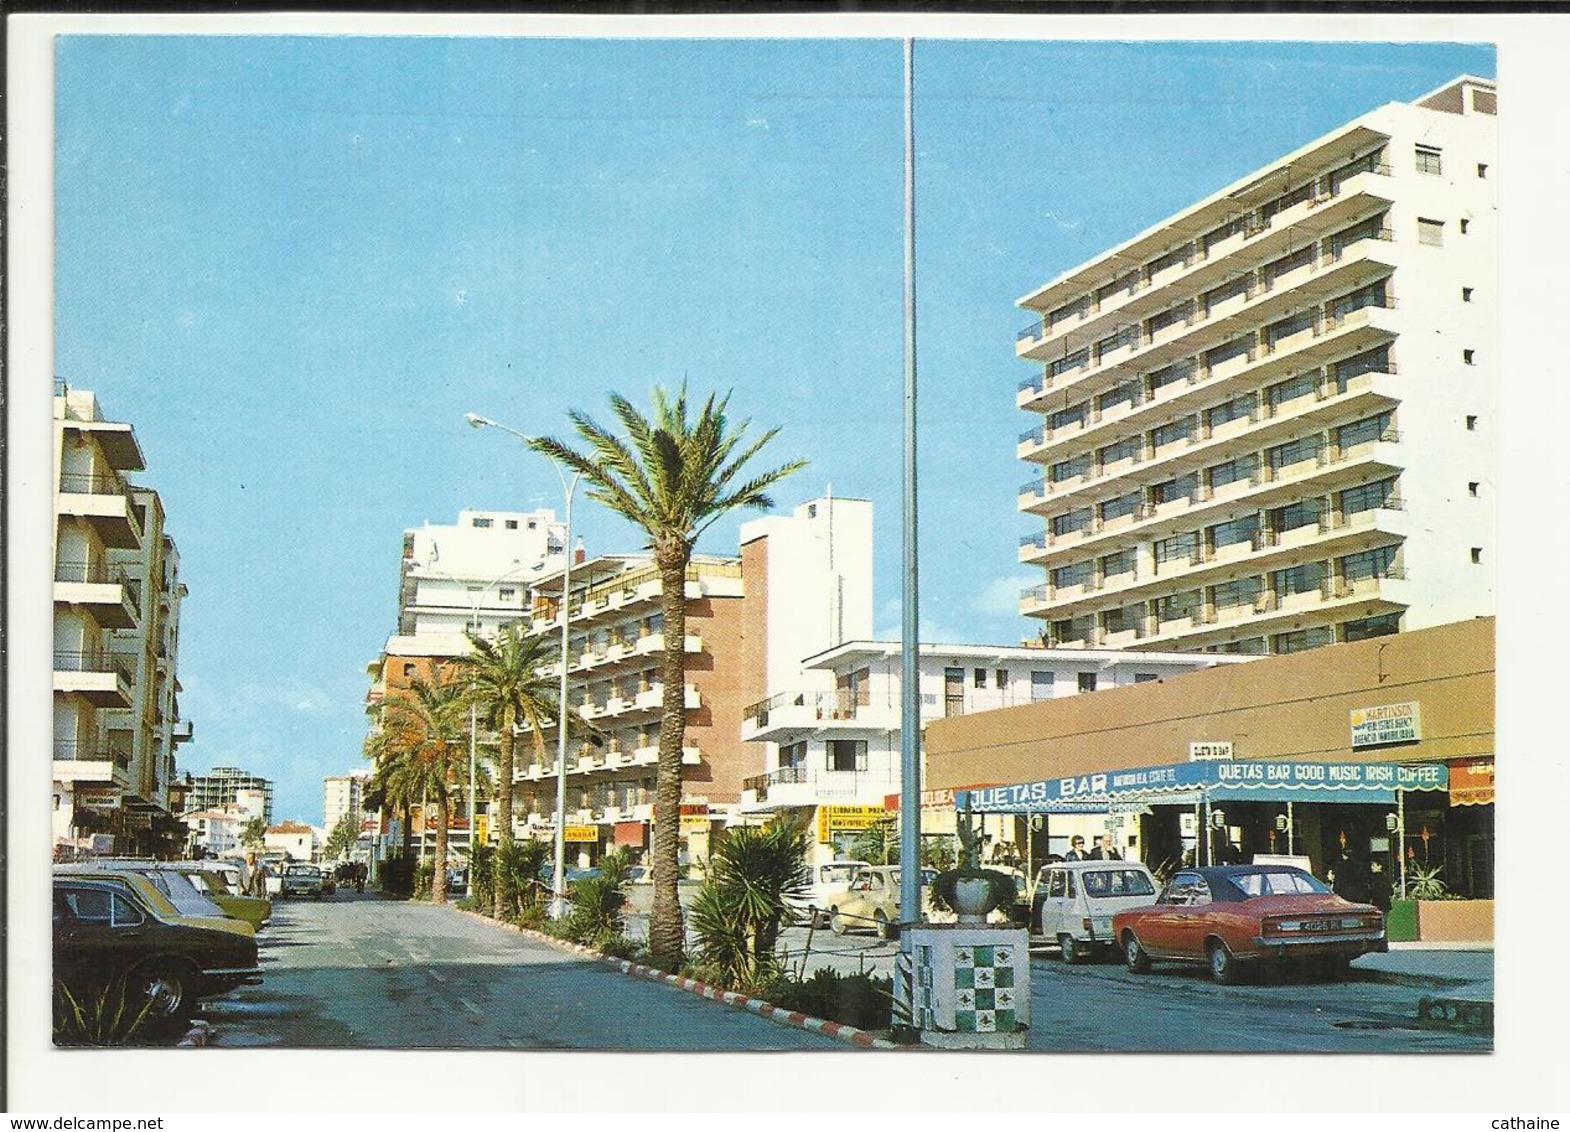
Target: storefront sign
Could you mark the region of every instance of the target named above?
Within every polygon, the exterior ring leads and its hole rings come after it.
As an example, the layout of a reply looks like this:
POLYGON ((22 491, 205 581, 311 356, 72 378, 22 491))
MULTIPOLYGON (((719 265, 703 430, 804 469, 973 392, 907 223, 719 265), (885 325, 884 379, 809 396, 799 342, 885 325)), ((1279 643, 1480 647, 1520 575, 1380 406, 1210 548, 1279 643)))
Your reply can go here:
POLYGON ((1495 800, 1494 777, 1495 766, 1493 758, 1451 760, 1449 764, 1449 797, 1452 805, 1477 805, 1492 804, 1495 800))
POLYGON ((1420 741, 1421 733, 1419 705, 1416 701, 1371 707, 1352 709, 1350 715, 1351 747, 1355 749, 1420 741))
POLYGON ((122 794, 114 787, 86 787, 78 785, 75 789, 73 796, 75 805, 92 810, 110 810, 122 808, 122 794))
POLYGON ((594 843, 598 841, 599 835, 598 827, 592 824, 580 825, 569 825, 564 826, 564 842, 571 843, 594 843))
POLYGON ((1097 806, 1105 813, 1125 803, 1154 804, 1195 804, 1207 800, 1394 802, 1396 790, 1440 790, 1448 785, 1447 767, 1441 763, 1410 765, 1388 764, 1204 760, 1167 766, 1135 768, 1045 780, 1031 783, 956 792, 955 808, 987 813, 1054 812, 1085 812, 1082 807, 1097 806))
MULTIPOLYGON (((939 790, 925 790, 921 792, 921 809, 948 810, 953 808, 954 792, 949 788, 939 790)), ((884 796, 884 811, 899 811, 901 794, 896 793, 884 796)))
POLYGON ((698 815, 686 814, 681 815, 679 829, 680 835, 702 834, 710 831, 710 818, 706 812, 698 815))
POLYGON ((614 843, 618 846, 642 846, 645 840, 644 823, 640 821, 616 822, 614 829, 614 843))
POLYGON ((820 843, 829 843, 831 831, 844 830, 861 830, 873 827, 889 819, 889 812, 882 807, 872 806, 826 805, 818 807, 817 820, 817 838, 820 843))
POLYGON ((1188 746, 1189 757, 1190 761, 1218 759, 1233 759, 1232 743, 1228 741, 1207 741, 1205 742, 1190 742, 1188 746))

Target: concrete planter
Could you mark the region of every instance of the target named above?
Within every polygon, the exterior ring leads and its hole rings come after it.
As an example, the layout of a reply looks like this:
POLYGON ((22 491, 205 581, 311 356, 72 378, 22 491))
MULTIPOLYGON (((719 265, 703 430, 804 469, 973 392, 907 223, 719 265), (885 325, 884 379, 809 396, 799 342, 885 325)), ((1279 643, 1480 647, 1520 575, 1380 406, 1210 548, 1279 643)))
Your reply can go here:
POLYGON ((1416 901, 1417 923, 1417 939, 1423 942, 1492 942, 1494 937, 1494 900, 1442 900, 1438 901, 1416 901))

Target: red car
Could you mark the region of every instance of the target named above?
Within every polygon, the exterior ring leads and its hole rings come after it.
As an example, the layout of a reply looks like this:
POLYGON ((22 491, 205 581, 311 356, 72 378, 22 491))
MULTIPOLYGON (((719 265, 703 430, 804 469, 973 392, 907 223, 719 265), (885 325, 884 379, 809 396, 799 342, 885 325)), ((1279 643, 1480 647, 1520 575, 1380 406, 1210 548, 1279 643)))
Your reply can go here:
POLYGON ((1154 960, 1206 963, 1215 981, 1226 984, 1237 981, 1245 965, 1319 960, 1343 973, 1352 959, 1367 952, 1387 950, 1383 913, 1371 905, 1349 903, 1304 870, 1288 866, 1259 864, 1182 869, 1172 878, 1154 905, 1125 910, 1113 916, 1113 931, 1130 972, 1146 973, 1154 960))

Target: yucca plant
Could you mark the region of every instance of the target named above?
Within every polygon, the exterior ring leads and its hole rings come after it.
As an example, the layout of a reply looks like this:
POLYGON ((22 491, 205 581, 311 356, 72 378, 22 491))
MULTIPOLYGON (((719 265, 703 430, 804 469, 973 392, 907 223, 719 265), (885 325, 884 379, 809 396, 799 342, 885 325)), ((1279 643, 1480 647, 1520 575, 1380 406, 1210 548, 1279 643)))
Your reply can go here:
POLYGON ((144 998, 139 1007, 127 1000, 126 981, 122 978, 95 990, 87 991, 79 998, 63 983, 57 982, 53 1018, 53 1039, 55 1045, 110 1047, 123 1046, 148 1029, 152 1002, 144 998))
POLYGON ((538 903, 540 890, 540 872, 551 850, 547 843, 535 840, 521 840, 504 843, 495 850, 494 881, 495 906, 501 918, 517 918, 538 903))
POLYGON ((778 975, 782 965, 776 951, 780 930, 791 914, 792 902, 804 897, 809 874, 806 865, 806 832, 799 822, 777 821, 763 828, 742 826, 727 832, 712 848, 708 876, 691 905, 690 916, 696 939, 697 968, 712 981, 738 989, 757 990, 778 975))
POLYGON ((575 942, 598 947, 622 936, 625 927, 621 912, 626 900, 624 889, 630 875, 631 859, 626 849, 617 849, 606 854, 600 861, 597 875, 583 878, 576 883, 571 894, 571 908, 564 925, 564 935, 575 942))
POLYGON ((1413 864, 1408 866, 1406 891, 1408 899, 1421 900, 1436 900, 1444 898, 1448 893, 1447 885, 1441 878, 1443 865, 1429 868, 1413 864))

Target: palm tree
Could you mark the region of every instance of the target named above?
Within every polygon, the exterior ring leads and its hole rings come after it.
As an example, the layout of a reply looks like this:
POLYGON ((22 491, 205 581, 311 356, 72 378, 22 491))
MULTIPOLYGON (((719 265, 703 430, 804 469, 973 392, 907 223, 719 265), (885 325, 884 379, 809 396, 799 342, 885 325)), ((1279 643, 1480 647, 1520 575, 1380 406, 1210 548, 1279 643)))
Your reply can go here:
POLYGON ((712 392, 695 415, 690 414, 685 385, 672 397, 660 386, 653 390, 653 416, 646 418, 618 393, 611 396, 611 407, 627 436, 616 436, 580 410, 570 411, 569 418, 590 449, 584 454, 551 437, 533 440, 530 446, 582 474, 589 496, 645 530, 661 578, 664 643, 661 661, 663 687, 652 844, 653 892, 649 937, 651 956, 658 965, 674 971, 683 959, 683 931, 677 891, 679 814, 685 722, 685 577, 698 536, 717 519, 736 508, 768 509, 774 505, 766 490, 806 464, 800 459, 746 479, 738 479, 742 467, 780 431, 774 427, 743 447, 749 421, 731 422, 725 414, 730 395, 718 400, 712 392))
POLYGON ((454 681, 431 683, 416 679, 407 693, 384 702, 382 744, 385 763, 377 769, 388 799, 407 808, 415 804, 434 804, 436 811, 436 836, 432 883, 432 900, 437 903, 446 902, 449 805, 452 793, 467 766, 467 749, 458 715, 461 687, 454 681))
MULTIPOLYGON (((455 659, 455 670, 464 686, 462 704, 478 706, 486 726, 498 733, 497 786, 498 845, 506 845, 512 842, 512 785, 514 777, 515 728, 526 725, 531 729, 537 756, 544 759, 544 729, 558 719, 558 710, 550 679, 541 672, 554 661, 555 649, 544 637, 527 637, 519 624, 507 625, 492 641, 469 631, 473 652, 455 659)), ((503 893, 496 886, 494 912, 501 916, 503 893)))

